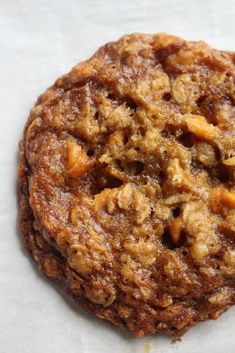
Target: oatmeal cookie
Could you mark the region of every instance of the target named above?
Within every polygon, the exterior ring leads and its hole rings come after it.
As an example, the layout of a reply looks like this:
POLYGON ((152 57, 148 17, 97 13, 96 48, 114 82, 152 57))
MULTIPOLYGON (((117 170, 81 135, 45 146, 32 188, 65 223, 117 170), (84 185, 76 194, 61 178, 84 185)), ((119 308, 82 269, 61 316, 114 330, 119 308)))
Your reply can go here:
POLYGON ((19 219, 24 245, 41 271, 64 286, 79 305, 98 316, 138 336, 160 333, 179 337, 198 321, 217 318, 235 303, 235 91, 235 53, 214 50, 203 42, 192 42, 164 34, 131 34, 100 48, 92 58, 75 66, 71 72, 60 78, 39 98, 30 113, 20 145, 20 160, 18 172, 19 219))

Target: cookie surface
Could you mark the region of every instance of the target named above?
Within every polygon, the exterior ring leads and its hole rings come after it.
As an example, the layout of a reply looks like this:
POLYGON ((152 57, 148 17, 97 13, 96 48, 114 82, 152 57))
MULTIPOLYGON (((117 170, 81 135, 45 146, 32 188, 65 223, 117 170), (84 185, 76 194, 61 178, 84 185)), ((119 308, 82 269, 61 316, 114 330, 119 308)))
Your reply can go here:
POLYGON ((40 97, 30 114, 20 146, 20 160, 18 176, 19 204, 19 220, 25 247, 43 273, 61 283, 81 306, 100 317, 139 336, 162 333, 179 337, 198 321, 217 318, 235 302, 235 171, 235 84, 235 54, 213 49, 203 42, 188 42, 180 38, 162 34, 154 35, 132 34, 104 46, 89 60, 76 65, 71 72, 61 78, 40 97))

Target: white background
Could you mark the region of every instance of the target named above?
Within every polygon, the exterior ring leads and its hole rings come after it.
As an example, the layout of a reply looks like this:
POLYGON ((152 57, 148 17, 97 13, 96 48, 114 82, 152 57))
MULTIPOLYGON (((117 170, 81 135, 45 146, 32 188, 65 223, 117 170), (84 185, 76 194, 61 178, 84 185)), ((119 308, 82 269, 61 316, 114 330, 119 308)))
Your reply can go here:
POLYGON ((235 327, 235 309, 231 310, 216 321, 199 324, 183 337, 182 342, 172 345, 169 339, 160 337, 136 339, 119 331, 79 310, 47 280, 38 273, 21 248, 16 223, 16 202, 15 191, 16 181, 17 147, 27 115, 37 96, 53 83, 56 78, 66 72, 79 61, 87 58, 103 43, 117 38, 123 34, 137 31, 149 33, 166 32, 182 36, 188 39, 203 39, 217 48, 235 50, 234 34, 235 30, 235 0, 138 0, 134 1, 122 0, 63 0, 59 1, 53 0, 0 0, 0 191, 0 353, 149 353, 199 353, 235 353, 235 340, 233 335, 235 327))

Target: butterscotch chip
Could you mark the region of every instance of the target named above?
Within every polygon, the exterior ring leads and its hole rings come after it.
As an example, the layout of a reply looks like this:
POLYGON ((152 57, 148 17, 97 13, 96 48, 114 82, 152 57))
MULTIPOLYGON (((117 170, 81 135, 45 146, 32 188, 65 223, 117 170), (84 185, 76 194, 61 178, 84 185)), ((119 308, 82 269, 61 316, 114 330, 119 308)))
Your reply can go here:
POLYGON ((66 169, 65 173, 68 178, 74 178, 81 177, 89 170, 91 166, 88 161, 89 161, 89 158, 86 153, 76 141, 71 141, 70 139, 67 143, 67 162, 66 169))
POLYGON ((207 140, 214 140, 216 136, 217 131, 216 127, 211 124, 208 123, 205 117, 198 115, 191 115, 186 117, 186 121, 188 129, 191 132, 199 138, 207 140))
POLYGON ((26 250, 31 254, 38 266, 47 276, 60 282, 81 306, 100 317, 138 336, 161 333, 179 337, 198 321, 217 317, 235 303, 235 189, 234 185, 235 147, 234 91, 235 53, 214 50, 203 42, 191 42, 164 34, 149 35, 133 33, 100 48, 92 58, 75 66, 71 72, 62 77, 40 97, 31 111, 20 146, 20 160, 18 176, 19 204, 19 221, 26 250))
POLYGON ((224 160, 223 159, 223 164, 227 166, 234 167, 235 167, 235 156, 232 157, 224 160))

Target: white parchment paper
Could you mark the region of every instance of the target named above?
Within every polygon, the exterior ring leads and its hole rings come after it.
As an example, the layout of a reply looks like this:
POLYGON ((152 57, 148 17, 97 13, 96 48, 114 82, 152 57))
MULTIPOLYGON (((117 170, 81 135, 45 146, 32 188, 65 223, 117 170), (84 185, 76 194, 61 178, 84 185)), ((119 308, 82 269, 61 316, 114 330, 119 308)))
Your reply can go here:
POLYGON ((137 31, 146 33, 167 32, 185 37, 187 39, 202 39, 214 46, 223 49, 235 50, 234 34, 235 30, 235 0, 229 0, 103 0, 34 0, 0 0, 0 191, 0 353, 162 353, 235 353, 234 331, 235 327, 234 308, 214 322, 201 323, 184 336, 181 342, 172 345, 169 339, 157 336, 151 338, 137 339, 119 331, 81 311, 48 281, 38 273, 21 248, 16 225, 16 216, 17 212, 15 191, 17 156, 17 147, 27 115, 37 96, 45 90, 59 76, 65 73, 78 62, 89 57, 98 47, 108 41, 116 39, 123 34, 137 31))

